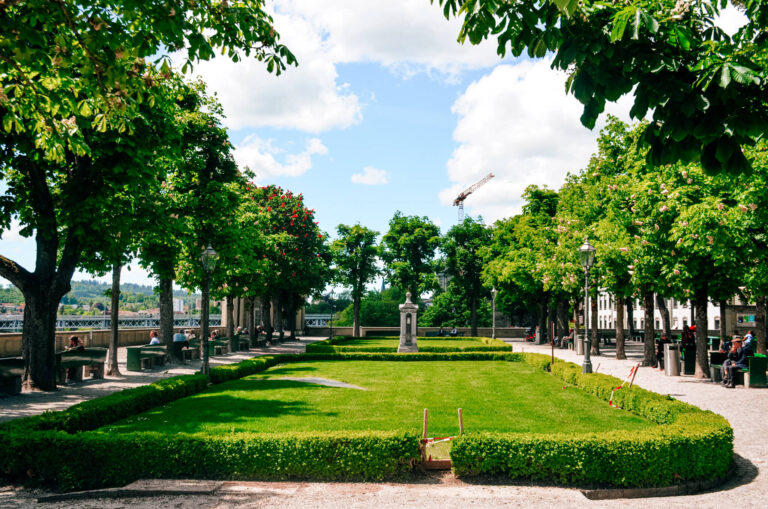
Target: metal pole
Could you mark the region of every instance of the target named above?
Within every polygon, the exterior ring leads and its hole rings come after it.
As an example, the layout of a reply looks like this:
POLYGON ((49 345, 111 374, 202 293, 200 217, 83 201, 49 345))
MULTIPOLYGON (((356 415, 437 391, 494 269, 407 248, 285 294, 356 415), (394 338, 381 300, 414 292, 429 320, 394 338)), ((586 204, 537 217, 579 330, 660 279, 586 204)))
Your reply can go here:
POLYGON ((208 300, 209 296, 210 274, 206 269, 204 274, 203 283, 201 307, 201 328, 203 356, 203 362, 201 368, 201 373, 207 375, 209 374, 209 360, 208 337, 209 332, 208 321, 208 300))
POLYGON ((583 374, 592 373, 592 364, 590 358, 590 349, 591 349, 589 333, 589 322, 587 314, 587 310, 589 309, 589 284, 588 280, 589 274, 589 269, 585 267, 585 310, 584 314, 585 320, 584 356, 583 367, 583 374))

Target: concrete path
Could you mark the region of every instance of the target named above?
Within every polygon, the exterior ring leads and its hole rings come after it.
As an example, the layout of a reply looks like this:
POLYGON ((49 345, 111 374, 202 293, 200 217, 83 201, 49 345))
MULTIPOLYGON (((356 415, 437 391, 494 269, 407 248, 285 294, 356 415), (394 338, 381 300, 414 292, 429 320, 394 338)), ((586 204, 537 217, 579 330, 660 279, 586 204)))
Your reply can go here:
MULTIPOLYGON (((415 507, 422 509, 464 507, 541 507, 604 508, 635 507, 644 509, 691 508, 721 508, 724 504, 747 508, 765 508, 768 500, 768 441, 765 437, 765 428, 768 421, 768 389, 728 389, 688 377, 667 377, 653 368, 640 368, 634 383, 642 387, 683 400, 718 413, 729 419, 735 431, 736 474, 716 491, 689 496, 625 500, 588 501, 579 490, 520 482, 501 485, 464 482, 447 473, 426 474, 410 483, 349 483, 150 481, 136 482, 132 492, 124 492, 126 496, 99 494, 100 498, 44 502, 36 502, 51 493, 10 486, 0 488, 0 507, 17 508, 43 507, 48 508, 157 508, 164 507, 187 508, 227 508, 232 507, 261 508, 369 508, 380 509, 415 507)), ((623 378, 642 357, 642 344, 630 343, 627 348, 628 360, 617 361, 612 347, 603 350, 603 355, 593 358, 593 364, 602 372, 623 378)), ((549 347, 514 341, 515 349, 549 354, 549 347)), ((581 364, 582 358, 570 350, 555 350, 556 357, 581 364)), ((0 412, 5 413, 5 401, 0 400, 0 412)), ((304 341, 295 348, 303 348, 304 341)), ((294 348, 287 344, 280 348, 294 348)))

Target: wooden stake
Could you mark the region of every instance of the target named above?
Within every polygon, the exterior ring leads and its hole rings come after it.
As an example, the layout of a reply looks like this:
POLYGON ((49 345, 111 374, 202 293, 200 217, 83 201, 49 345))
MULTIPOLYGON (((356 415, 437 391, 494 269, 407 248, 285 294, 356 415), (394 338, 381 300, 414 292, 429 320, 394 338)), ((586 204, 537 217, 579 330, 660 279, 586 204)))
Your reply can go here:
POLYGON ((629 387, 630 389, 633 383, 639 367, 639 362, 635 367, 634 372, 633 370, 632 380, 631 378, 629 385, 629 387))
POLYGON ((428 423, 428 409, 426 408, 424 409, 423 420, 423 434, 422 439, 426 439, 427 437, 428 423))
POLYGON ((594 369, 594 373, 597 373, 600 367, 600 363, 598 363, 596 368, 594 369))
POLYGON ((463 417, 462 408, 458 408, 458 412, 459 426, 460 434, 463 434, 463 417))

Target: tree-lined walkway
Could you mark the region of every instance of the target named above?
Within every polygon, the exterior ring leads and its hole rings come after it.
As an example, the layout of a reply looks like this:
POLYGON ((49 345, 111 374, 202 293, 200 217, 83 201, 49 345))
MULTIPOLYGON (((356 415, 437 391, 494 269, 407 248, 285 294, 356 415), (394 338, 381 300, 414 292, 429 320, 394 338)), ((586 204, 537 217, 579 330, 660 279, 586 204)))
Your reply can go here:
MULTIPOLYGON (((118 363, 122 376, 106 376, 102 380, 90 379, 59 386, 56 392, 27 391, 17 396, 0 396, 0 421, 38 414, 48 410, 62 410, 83 401, 100 397, 122 390, 152 383, 161 379, 179 375, 192 374, 200 370, 201 363, 199 359, 191 361, 187 364, 170 364, 139 372, 126 370, 127 349, 123 347, 118 349, 118 363)), ((287 353, 303 353, 307 344, 323 339, 315 337, 298 337, 296 341, 290 341, 263 348, 253 349, 210 358, 210 367, 221 365, 236 363, 256 356, 287 353)))

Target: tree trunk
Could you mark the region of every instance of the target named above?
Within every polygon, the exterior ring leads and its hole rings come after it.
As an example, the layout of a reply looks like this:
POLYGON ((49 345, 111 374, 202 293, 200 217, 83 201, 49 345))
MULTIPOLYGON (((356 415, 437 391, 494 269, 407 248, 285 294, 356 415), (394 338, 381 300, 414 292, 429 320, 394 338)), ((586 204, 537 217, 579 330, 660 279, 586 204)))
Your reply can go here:
MULTIPOLYGON (((755 339, 757 346, 757 353, 764 355, 766 354, 766 296, 762 295, 756 297, 756 316, 755 318, 756 322, 755 339)), ((721 317, 721 323, 723 321, 721 317)))
POLYGON ((25 306, 22 339, 22 346, 25 363, 24 385, 28 389, 35 390, 52 391, 56 389, 55 349, 55 338, 58 303, 62 295, 57 297, 47 292, 47 288, 40 288, 35 293, 24 293, 25 306))
POLYGON ((629 297, 628 296, 625 300, 626 309, 627 313, 627 322, 626 326, 629 334, 629 338, 632 339, 635 334, 634 319, 634 299, 629 297))
MULTIPOLYGON (((174 313, 173 310, 173 290, 172 286, 173 280, 169 278, 161 278, 159 280, 159 286, 160 290, 159 297, 160 327, 160 336, 163 343, 165 344, 167 353, 173 358, 174 313)), ((181 361, 184 359, 173 359, 177 361, 181 361)))
MULTIPOLYGON (((579 317, 578 309, 579 305, 579 301, 578 300, 574 300, 572 304, 573 308, 573 316, 574 330, 577 334, 578 331, 579 323, 578 319, 579 317)), ((573 338, 575 342, 575 334, 573 338)))
POLYGON ((615 301, 616 311, 616 324, 615 328, 616 332, 616 359, 626 359, 625 344, 625 340, 626 340, 624 332, 625 326, 624 322, 625 320, 625 299, 616 295, 615 301))
POLYGON ((546 298, 542 298, 542 299, 539 303, 538 322, 538 326, 540 334, 542 339, 545 338, 547 333, 546 328, 546 316, 547 312, 546 303, 546 298))
POLYGON ((478 336, 477 325, 477 298, 473 296, 470 299, 470 327, 471 331, 470 334, 473 338, 478 336))
POLYGON ((361 297, 356 295, 353 299, 353 337, 360 337, 360 317, 361 297))
POLYGON ((600 355, 600 341, 598 340, 597 327, 597 304, 598 306, 597 297, 597 292, 593 295, 589 295, 589 318, 590 338, 592 342, 589 353, 592 355, 600 355))
POLYGON ((557 337, 562 338, 568 335, 568 308, 569 302, 566 300, 559 300, 557 306, 557 337))
POLYGON ((596 293, 590 296, 590 310, 591 346, 590 355, 600 355, 600 347, 598 337, 598 301, 596 293))
POLYGON ((288 316, 289 340, 291 341, 296 341, 296 302, 297 298, 295 294, 291 293, 288 298, 288 316))
POLYGON ((278 298, 275 298, 273 305, 275 309, 275 324, 278 335, 278 341, 281 342, 284 340, 284 331, 283 316, 282 299, 278 298))
POLYGON ((696 365, 694 374, 695 378, 710 378, 708 352, 707 308, 708 300, 708 285, 704 281, 701 286, 694 291, 694 303, 696 323, 696 365))
POLYGON ((644 355, 643 366, 652 366, 656 364, 655 351, 655 338, 654 315, 654 292, 646 290, 643 295, 644 305, 644 355))
MULTIPOLYGON (((264 329, 266 338, 266 342, 271 343, 273 334, 272 320, 271 305, 271 299, 266 296, 262 298, 262 316, 264 324, 264 329)), ((256 332, 249 329, 249 333, 253 334, 256 332)))
POLYGON ((670 315, 669 310, 666 299, 660 295, 656 293, 656 307, 659 309, 661 318, 662 326, 662 332, 667 335, 667 337, 671 339, 671 330, 670 315))
POLYGON ((693 301, 691 301, 690 304, 690 324, 693 324, 692 325, 696 323, 696 316, 697 312, 696 311, 696 307, 693 301))
POLYGON ((226 336, 230 338, 234 337, 235 333, 234 315, 234 311, 233 307, 234 303, 234 299, 232 295, 227 295, 226 298, 226 311, 225 309, 227 319, 226 320, 227 325, 226 330, 226 336))
POLYGON ((118 351, 119 329, 119 310, 120 280, 122 265, 118 262, 114 262, 112 270, 111 305, 110 314, 111 322, 110 326, 109 359, 106 374, 112 376, 120 376, 118 365, 118 351))
POLYGON ((724 342, 727 335, 727 322, 726 318, 727 308, 727 301, 722 299, 719 303, 720 321, 719 328, 720 340, 721 344, 724 342))
POLYGON ((246 323, 245 327, 249 332, 252 337, 256 330, 254 320, 254 311, 255 297, 250 296, 244 298, 245 300, 244 308, 246 323))

